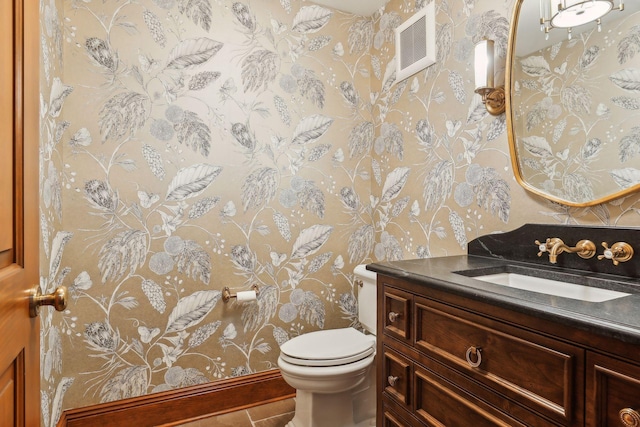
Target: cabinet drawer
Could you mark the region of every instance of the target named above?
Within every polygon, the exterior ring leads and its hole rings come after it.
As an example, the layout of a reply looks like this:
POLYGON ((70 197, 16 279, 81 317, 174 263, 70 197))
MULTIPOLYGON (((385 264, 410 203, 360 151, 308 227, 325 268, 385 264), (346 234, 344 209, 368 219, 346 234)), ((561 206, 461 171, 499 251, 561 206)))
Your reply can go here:
POLYGON ((388 410, 385 410, 384 415, 384 422, 383 426, 386 427, 409 427, 409 424, 401 418, 392 412, 388 410))
POLYGON ((519 426, 525 427, 526 425, 519 422, 497 409, 485 403, 480 399, 474 397, 430 371, 416 365, 414 382, 415 386, 415 415, 428 426, 458 426, 493 427, 500 426, 504 427, 519 426))
POLYGON ((588 426, 596 427, 617 426, 640 426, 640 367, 628 364, 612 358, 589 352, 587 358, 587 398, 588 426))
POLYGON ((582 399, 576 397, 576 390, 582 389, 584 362, 584 350, 577 347, 536 334, 423 298, 416 298, 415 309, 416 348, 421 351, 464 373, 495 391, 562 425, 574 425, 582 423, 582 399))
POLYGON ((384 392, 395 399, 399 403, 408 409, 410 404, 412 374, 412 362, 405 357, 385 346, 383 350, 383 377, 378 380, 382 382, 384 392))
POLYGON ((383 427, 407 427, 422 426, 410 414, 405 411, 401 409, 391 408, 392 405, 384 404, 383 407, 383 427))
POLYGON ((412 294, 391 287, 385 286, 383 297, 384 333, 405 342, 410 343, 412 338, 411 333, 411 322, 412 320, 411 309, 413 297, 412 294))

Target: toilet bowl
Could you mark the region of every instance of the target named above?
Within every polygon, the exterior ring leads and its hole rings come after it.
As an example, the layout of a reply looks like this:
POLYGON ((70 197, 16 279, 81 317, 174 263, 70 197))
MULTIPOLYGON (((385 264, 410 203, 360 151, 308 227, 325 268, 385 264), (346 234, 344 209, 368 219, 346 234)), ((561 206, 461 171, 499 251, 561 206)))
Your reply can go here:
POLYGON ((351 327, 313 332, 301 335, 282 344, 278 364, 285 381, 296 389, 296 406, 294 418, 288 423, 286 427, 364 427, 375 426, 376 396, 374 359, 376 351, 375 328, 376 310, 376 275, 360 265, 354 271, 359 288, 358 296, 359 308, 359 320, 365 330, 372 334, 366 334, 351 327))

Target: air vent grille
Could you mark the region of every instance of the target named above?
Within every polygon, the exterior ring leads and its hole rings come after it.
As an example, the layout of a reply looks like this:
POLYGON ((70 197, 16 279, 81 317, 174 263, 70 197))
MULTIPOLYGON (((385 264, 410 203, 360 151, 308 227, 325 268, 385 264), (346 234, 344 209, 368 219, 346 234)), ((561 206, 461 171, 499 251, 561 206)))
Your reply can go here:
POLYGON ((401 54, 400 58, 401 64, 401 68, 406 68, 423 58, 427 55, 426 38, 426 17, 423 16, 417 21, 402 32, 400 37, 401 49, 401 54))
POLYGON ((402 24, 396 30, 396 82, 401 81, 423 69, 435 63, 436 54, 435 31, 435 2, 432 2, 402 24))

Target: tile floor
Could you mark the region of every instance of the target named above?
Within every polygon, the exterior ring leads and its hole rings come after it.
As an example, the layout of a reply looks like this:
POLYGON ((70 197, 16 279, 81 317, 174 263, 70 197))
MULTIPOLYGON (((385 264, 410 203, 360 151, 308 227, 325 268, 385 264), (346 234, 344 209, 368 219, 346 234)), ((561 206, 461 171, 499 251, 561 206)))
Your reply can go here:
MULTIPOLYGON (((295 400, 291 398, 246 409, 217 416, 196 420, 181 424, 173 424, 172 427, 285 427, 288 422, 293 418, 295 409, 295 400)), ((165 427, 171 427, 167 425, 165 427)))

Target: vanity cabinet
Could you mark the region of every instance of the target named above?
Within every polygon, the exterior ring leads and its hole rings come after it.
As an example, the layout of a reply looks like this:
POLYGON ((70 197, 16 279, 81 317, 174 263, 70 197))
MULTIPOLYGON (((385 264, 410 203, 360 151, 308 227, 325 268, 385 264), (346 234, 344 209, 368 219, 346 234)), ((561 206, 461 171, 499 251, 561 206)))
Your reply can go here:
POLYGON ((377 364, 379 400, 378 405, 378 425, 387 426, 594 426, 640 426, 640 417, 636 418, 640 409, 640 363, 637 346, 607 345, 602 339, 590 340, 582 332, 538 318, 433 289, 409 280, 393 278, 378 274, 378 351, 377 364), (620 351, 624 359, 627 353, 633 355, 632 360, 623 361, 608 352, 611 348, 620 351), (603 345, 602 352, 598 351, 597 345, 603 345))

